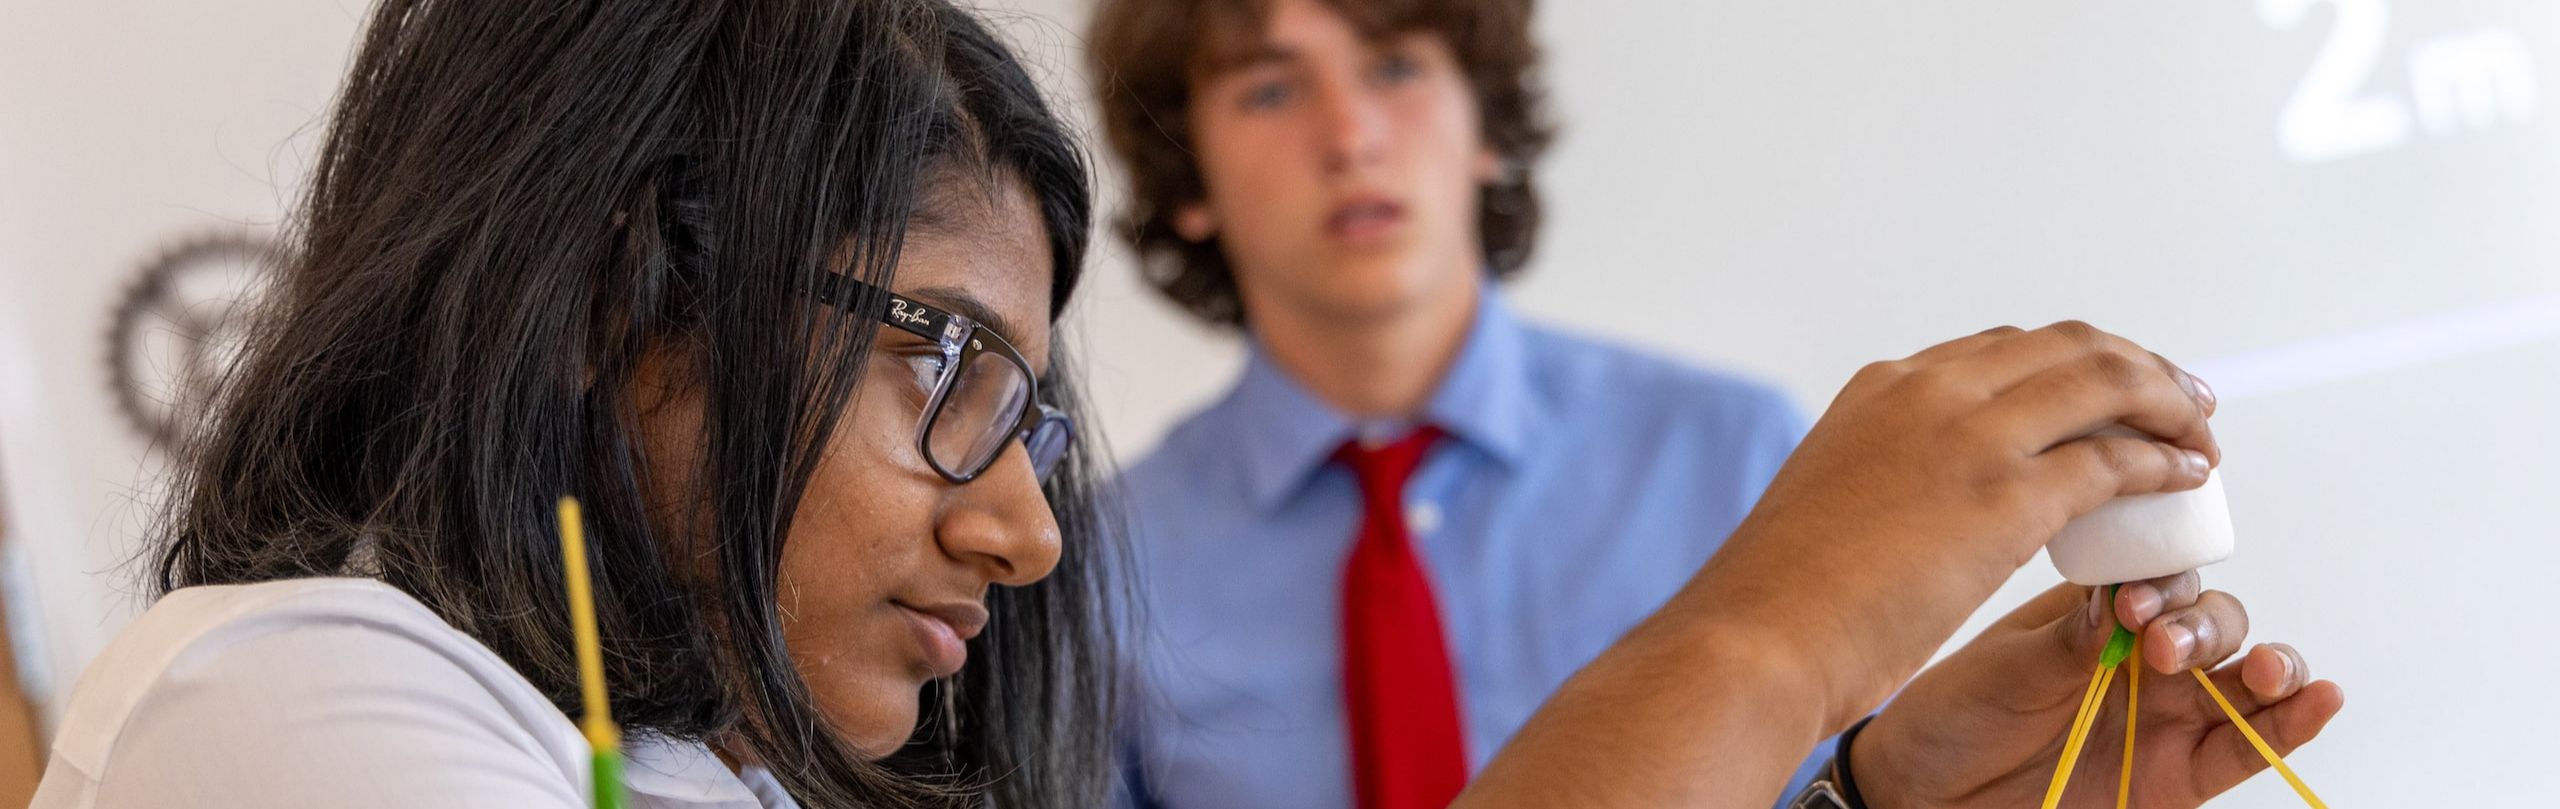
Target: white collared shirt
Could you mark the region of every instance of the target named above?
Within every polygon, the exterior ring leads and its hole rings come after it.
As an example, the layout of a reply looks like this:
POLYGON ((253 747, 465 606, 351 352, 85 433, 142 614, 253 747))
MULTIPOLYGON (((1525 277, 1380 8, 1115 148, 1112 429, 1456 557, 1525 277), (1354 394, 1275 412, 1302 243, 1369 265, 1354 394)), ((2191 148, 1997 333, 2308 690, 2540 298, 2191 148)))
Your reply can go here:
MULTIPOLYGON (((47 770, 30 809, 111 809, 180 806, 228 809, 495 807, 574 809, 589 806, 590 751, 576 725, 499 657, 404 593, 370 578, 320 578, 183 589, 163 598, 114 641, 81 676, 54 742, 47 770)), ((636 735, 627 739, 625 785, 634 809, 797 809, 770 774, 754 766, 735 773, 701 744, 636 735)))

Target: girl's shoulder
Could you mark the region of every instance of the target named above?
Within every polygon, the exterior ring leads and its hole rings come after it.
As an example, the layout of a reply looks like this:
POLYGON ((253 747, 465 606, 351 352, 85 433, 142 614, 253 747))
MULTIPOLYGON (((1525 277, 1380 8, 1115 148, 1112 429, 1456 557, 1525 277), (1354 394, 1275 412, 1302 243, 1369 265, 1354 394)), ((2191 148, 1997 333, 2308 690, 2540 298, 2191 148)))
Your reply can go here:
POLYGON ((166 595, 115 638, 82 675, 60 720, 38 808, 175 804, 223 806, 405 805, 397 795, 462 788, 517 806, 581 805, 587 753, 574 725, 533 686, 494 653, 395 587, 369 578, 314 578, 181 589, 166 595), (379 794, 382 802, 348 799, 379 794))

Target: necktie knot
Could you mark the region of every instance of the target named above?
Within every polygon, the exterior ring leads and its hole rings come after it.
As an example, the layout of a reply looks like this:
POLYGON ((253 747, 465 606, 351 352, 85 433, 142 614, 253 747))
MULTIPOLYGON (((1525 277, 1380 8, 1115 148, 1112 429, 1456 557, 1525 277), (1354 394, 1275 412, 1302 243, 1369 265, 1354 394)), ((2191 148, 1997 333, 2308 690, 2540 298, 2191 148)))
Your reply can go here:
POLYGON ((1350 469, 1358 480, 1365 500, 1372 506, 1400 502, 1407 482, 1419 467, 1430 449, 1444 434, 1439 428, 1426 424, 1391 442, 1376 444, 1356 439, 1345 443, 1335 454, 1336 460, 1350 469))

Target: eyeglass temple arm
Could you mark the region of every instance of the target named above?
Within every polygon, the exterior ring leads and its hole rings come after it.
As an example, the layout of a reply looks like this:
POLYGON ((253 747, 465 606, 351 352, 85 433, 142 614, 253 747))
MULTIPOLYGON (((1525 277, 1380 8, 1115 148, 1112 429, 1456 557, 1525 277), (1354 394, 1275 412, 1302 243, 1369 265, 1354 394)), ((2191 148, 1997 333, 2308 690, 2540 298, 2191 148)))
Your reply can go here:
POLYGON ((880 295, 887 300, 889 306, 877 315, 881 322, 926 339, 942 342, 949 338, 956 316, 937 308, 904 297, 839 273, 829 272, 821 276, 812 294, 823 302, 858 314, 853 303, 863 295, 880 295))

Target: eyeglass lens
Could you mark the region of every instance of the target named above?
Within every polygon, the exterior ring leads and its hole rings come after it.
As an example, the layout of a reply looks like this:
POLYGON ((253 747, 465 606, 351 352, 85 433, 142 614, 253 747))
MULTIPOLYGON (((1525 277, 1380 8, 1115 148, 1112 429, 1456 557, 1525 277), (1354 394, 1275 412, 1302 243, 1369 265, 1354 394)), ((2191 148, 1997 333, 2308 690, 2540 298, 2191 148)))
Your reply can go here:
POLYGON ((992 354, 981 354, 964 360, 929 428, 927 444, 935 462, 947 471, 969 477, 989 464, 1011 438, 1023 408, 1029 404, 1030 380, 1026 372, 1013 363, 992 354))
POLYGON ((1072 441, 1072 423, 1063 416, 1044 407, 1043 416, 1024 439, 1035 474, 1043 480, 1048 479, 1066 453, 1072 441))

